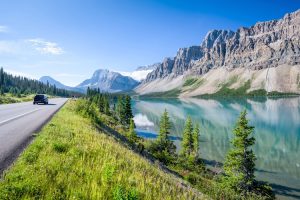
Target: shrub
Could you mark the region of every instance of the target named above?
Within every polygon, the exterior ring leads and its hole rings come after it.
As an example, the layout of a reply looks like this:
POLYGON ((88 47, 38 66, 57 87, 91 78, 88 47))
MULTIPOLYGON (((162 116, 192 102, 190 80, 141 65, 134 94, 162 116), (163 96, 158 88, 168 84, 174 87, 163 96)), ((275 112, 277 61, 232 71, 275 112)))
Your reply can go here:
POLYGON ((59 153, 63 153, 67 151, 68 149, 68 145, 66 143, 58 142, 54 142, 53 145, 53 150, 59 153))

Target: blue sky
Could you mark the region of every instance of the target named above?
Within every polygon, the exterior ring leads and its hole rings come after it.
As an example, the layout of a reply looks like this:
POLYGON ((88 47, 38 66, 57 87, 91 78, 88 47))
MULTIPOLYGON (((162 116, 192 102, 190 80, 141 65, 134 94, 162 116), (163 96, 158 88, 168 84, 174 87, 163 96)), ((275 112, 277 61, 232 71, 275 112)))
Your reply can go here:
POLYGON ((174 56, 179 48, 194 45, 199 45, 208 31, 212 29, 228 29, 235 30, 241 26, 252 26, 255 22, 281 18, 285 13, 294 11, 300 8, 300 0, 255 0, 249 1, 185 0, 73 0, 1 0, 0 13, 0 65, 8 71, 36 78, 45 75, 49 75, 67 85, 76 85, 85 79, 90 77, 96 69, 103 68, 120 71, 132 71, 138 66, 150 64, 160 61, 165 57, 174 56))

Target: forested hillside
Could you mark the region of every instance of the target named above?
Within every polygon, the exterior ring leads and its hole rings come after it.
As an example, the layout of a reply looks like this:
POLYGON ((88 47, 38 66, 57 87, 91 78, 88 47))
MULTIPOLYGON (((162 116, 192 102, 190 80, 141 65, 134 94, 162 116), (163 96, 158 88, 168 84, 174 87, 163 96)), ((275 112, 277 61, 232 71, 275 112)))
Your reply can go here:
POLYGON ((0 94, 9 93, 10 93, 14 95, 19 96, 22 94, 29 94, 42 93, 51 95, 58 96, 68 97, 76 95, 76 96, 80 96, 83 95, 77 92, 70 91, 63 89, 59 89, 54 85, 50 85, 49 83, 45 84, 37 80, 30 79, 25 77, 18 76, 14 76, 5 72, 3 68, 1 68, 0 71, 0 94))

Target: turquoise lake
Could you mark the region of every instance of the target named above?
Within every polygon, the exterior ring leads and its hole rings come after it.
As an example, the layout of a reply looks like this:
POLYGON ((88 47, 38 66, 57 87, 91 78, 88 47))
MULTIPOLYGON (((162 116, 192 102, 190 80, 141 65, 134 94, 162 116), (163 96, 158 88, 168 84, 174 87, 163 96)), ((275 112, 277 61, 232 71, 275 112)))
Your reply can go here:
POLYGON ((167 109, 172 123, 172 138, 178 149, 180 149, 180 141, 182 134, 185 120, 189 115, 195 123, 199 123, 201 129, 200 144, 200 148, 201 156, 211 168, 216 168, 220 167, 229 148, 233 129, 237 118, 242 110, 246 109, 250 120, 250 124, 255 127, 254 135, 256 139, 256 144, 252 147, 257 157, 256 164, 256 173, 257 179, 269 182, 276 191, 278 197, 286 199, 300 199, 300 97, 292 97, 290 98, 267 98, 245 99, 231 98, 233 99, 198 99, 194 98, 184 99, 162 99, 156 98, 150 99, 133 99, 133 106, 134 118, 137 128, 138 134, 144 137, 151 138, 155 138, 159 129, 159 121, 164 109, 167 109))

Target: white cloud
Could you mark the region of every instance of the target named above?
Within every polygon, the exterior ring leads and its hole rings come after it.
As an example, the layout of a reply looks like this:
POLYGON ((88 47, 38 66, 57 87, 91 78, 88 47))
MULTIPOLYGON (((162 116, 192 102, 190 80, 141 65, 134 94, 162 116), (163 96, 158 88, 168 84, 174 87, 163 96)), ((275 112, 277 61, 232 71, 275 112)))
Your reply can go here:
POLYGON ((147 116, 139 113, 140 114, 135 115, 133 119, 135 123, 136 126, 141 127, 145 127, 154 126, 154 123, 149 120, 147 116))
POLYGON ((8 28, 9 27, 5 26, 0 25, 0 33, 4 33, 8 32, 8 28))
POLYGON ((59 47, 57 43, 46 41, 45 40, 40 38, 35 38, 37 39, 30 39, 26 41, 29 42, 30 42, 33 47, 38 51, 43 54, 48 54, 59 55, 64 53, 64 50, 60 47, 59 47))
POLYGON ((32 55, 32 56, 37 54, 37 51, 42 54, 46 54, 59 55, 64 53, 63 49, 53 42, 46 41, 42 39, 28 39, 26 40, 0 40, 0 54, 7 54, 24 55, 29 56, 27 55, 32 55))

